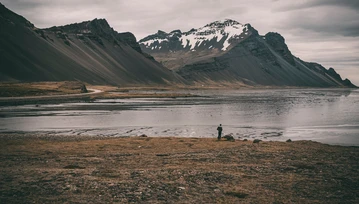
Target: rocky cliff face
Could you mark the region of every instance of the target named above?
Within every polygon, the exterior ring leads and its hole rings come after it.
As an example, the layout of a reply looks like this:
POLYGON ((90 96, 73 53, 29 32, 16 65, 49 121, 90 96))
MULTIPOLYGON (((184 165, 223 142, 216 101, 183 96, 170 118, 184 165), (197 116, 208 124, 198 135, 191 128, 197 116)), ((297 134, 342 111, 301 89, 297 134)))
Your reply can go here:
POLYGON ((290 64, 295 66, 295 63, 294 58, 292 54, 289 50, 286 44, 285 45, 285 40, 280 34, 272 32, 268 32, 264 37, 264 38, 268 45, 270 45, 275 52, 279 54, 290 64))
POLYGON ((105 19, 95 19, 91 21, 87 21, 80 23, 76 23, 68 25, 62 26, 56 26, 43 30, 47 31, 61 33, 70 34, 76 34, 80 38, 84 38, 86 37, 94 39, 106 39, 107 41, 111 41, 116 44, 120 42, 128 45, 140 53, 143 53, 135 37, 132 33, 128 32, 124 33, 119 33, 114 30, 108 23, 105 19))
POLYGON ((143 53, 132 33, 118 33, 110 27, 105 19, 96 19, 89 21, 62 26, 53 27, 46 29, 38 29, 24 18, 12 12, 2 5, 0 7, 0 23, 1 27, 0 38, 0 46, 1 50, 0 61, 1 65, 0 76, 0 80, 43 81, 78 80, 94 84, 108 84, 121 85, 154 84, 182 83, 184 80, 177 74, 164 67, 155 61, 147 54, 143 53))
POLYGON ((333 68, 327 69, 316 63, 309 63, 293 56, 285 42, 285 39, 280 34, 271 32, 264 36, 260 36, 257 31, 249 24, 244 25, 232 20, 226 20, 224 21, 216 21, 198 29, 194 29, 183 33, 178 30, 167 33, 160 31, 139 41, 141 48, 169 68, 174 69, 183 77, 190 81, 204 84, 213 83, 239 83, 245 85, 288 86, 325 87, 356 87, 347 80, 342 80, 333 68))

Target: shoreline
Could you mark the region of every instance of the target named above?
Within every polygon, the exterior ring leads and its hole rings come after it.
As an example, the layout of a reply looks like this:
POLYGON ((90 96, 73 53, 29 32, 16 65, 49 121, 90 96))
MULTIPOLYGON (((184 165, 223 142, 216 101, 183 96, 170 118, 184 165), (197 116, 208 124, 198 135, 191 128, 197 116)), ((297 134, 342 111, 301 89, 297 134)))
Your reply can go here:
MULTIPOLYGON (((99 99, 117 99, 140 98, 170 98, 193 97, 206 97, 204 96, 187 93, 180 93, 184 91, 198 91, 231 90, 277 90, 275 89, 290 90, 302 89, 307 90, 332 90, 334 89, 341 90, 345 89, 350 90, 358 90, 359 88, 337 87, 300 87, 286 86, 282 87, 278 86, 234 86, 228 85, 198 86, 179 86, 175 85, 142 87, 144 86, 129 86, 119 87, 107 85, 86 85, 89 90, 96 90, 95 92, 70 94, 61 95, 55 94, 55 95, 50 91, 58 91, 58 84, 65 83, 67 82, 41 82, 35 83, 29 83, 36 87, 42 87, 38 90, 48 91, 50 94, 40 95, 32 95, 28 95, 13 97, 0 97, 0 106, 26 105, 29 104, 54 104, 70 102, 90 102, 99 99)), ((27 83, 15 83, 14 86, 23 86, 27 83)), ((0 84, 1 86, 10 85, 6 83, 0 84)), ((27 88, 21 87, 25 90, 27 88)), ((62 93, 68 92, 68 90, 62 93)))
MULTIPOLYGON (((179 133, 170 134, 166 134, 170 127, 164 128, 162 129, 167 131, 163 135, 159 134, 153 134, 153 132, 141 131, 142 129, 146 129, 145 126, 133 127, 135 126, 120 126, 124 129, 119 128, 117 133, 112 132, 107 133, 100 132, 105 129, 98 129, 94 128, 86 129, 80 129, 76 130, 74 129, 56 132, 55 130, 39 131, 14 130, 0 131, 0 138, 9 139, 13 138, 19 139, 34 138, 32 139, 59 140, 64 140, 68 139, 73 140, 83 140, 100 139, 98 140, 108 139, 135 138, 144 135, 150 138, 177 138, 192 139, 190 138, 199 139, 216 139, 218 134, 210 133, 206 133, 199 135, 184 135, 179 133)), ((251 135, 238 131, 227 131, 222 137, 227 135, 232 136, 235 141, 241 141, 245 140, 248 141, 259 140, 265 142, 285 142, 289 140, 298 142, 299 141, 317 142, 324 145, 351 147, 359 147, 359 143, 357 141, 349 140, 344 140, 347 138, 342 138, 342 140, 337 140, 321 138, 318 139, 309 137, 304 137, 305 133, 295 136, 282 135, 284 130, 272 131, 274 130, 265 130, 258 132, 256 136, 251 135)), ((157 129, 156 133, 162 131, 157 129)), ((150 126, 148 127, 152 128, 154 127, 150 126)))
POLYGON ((359 147, 332 146, 311 141, 273 142, 263 141, 255 145, 252 141, 218 141, 214 138, 148 137, 133 137, 111 138, 99 136, 66 136, 49 138, 39 135, 7 136, 1 135, 0 140, 0 202, 9 203, 29 202, 46 203, 126 203, 130 202, 139 203, 278 203, 359 203, 359 180, 358 169, 359 147))
MULTIPOLYGON (((37 132, 0 132, 0 140, 32 140, 30 139, 49 141, 76 141, 99 140, 111 140, 131 138, 139 138, 144 137, 142 138, 160 139, 169 138, 178 139, 182 139, 211 140, 209 139, 217 140, 216 136, 201 137, 191 136, 186 137, 182 136, 149 136, 145 134, 141 135, 120 136, 106 135, 78 135, 56 134, 45 134, 37 132)), ((260 138, 242 137, 238 138, 234 137, 234 141, 228 141, 222 137, 220 141, 231 142, 252 142, 255 140, 260 140, 260 142, 269 142, 269 143, 273 142, 286 143, 290 140, 289 142, 309 142, 318 143, 324 145, 343 147, 352 147, 359 148, 359 145, 342 143, 328 143, 312 140, 300 139, 286 138, 282 140, 273 140, 260 138)))

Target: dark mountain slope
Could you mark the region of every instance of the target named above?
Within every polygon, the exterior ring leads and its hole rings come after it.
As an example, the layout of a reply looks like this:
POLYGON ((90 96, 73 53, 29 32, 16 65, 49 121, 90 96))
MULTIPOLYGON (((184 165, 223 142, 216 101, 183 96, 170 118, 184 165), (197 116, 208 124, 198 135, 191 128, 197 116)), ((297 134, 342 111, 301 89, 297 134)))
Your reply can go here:
POLYGON ((147 54, 143 54, 134 36, 130 33, 118 33, 112 29, 104 19, 98 19, 81 23, 47 29, 38 29, 25 19, 0 5, 0 23, 1 27, 0 34, 0 63, 1 68, 0 73, 0 80, 41 81, 78 80, 94 84, 112 84, 116 85, 143 84, 155 84, 182 83, 183 79, 179 76, 161 65, 155 61, 150 59, 147 54))
POLYGON ((342 80, 340 76, 332 68, 328 70, 318 64, 305 62, 293 56, 285 43, 285 39, 279 33, 269 33, 264 36, 260 36, 256 30, 248 24, 244 25, 232 20, 226 20, 224 21, 217 21, 198 29, 192 29, 191 31, 183 33, 179 31, 168 33, 160 32, 154 35, 151 35, 139 41, 142 49, 152 55, 158 60, 168 67, 176 70, 181 76, 190 81, 202 83, 240 83, 252 85, 281 86, 329 87, 356 87, 348 80, 342 80))

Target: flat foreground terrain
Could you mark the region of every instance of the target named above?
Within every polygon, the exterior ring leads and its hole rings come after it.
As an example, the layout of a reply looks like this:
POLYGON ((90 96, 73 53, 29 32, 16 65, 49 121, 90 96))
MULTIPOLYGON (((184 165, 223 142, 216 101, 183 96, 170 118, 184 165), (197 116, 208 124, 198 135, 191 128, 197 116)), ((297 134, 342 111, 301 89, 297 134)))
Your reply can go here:
POLYGON ((66 136, 49 138, 31 135, 0 135, 0 203, 359 203, 359 147, 351 147, 331 146, 309 141, 286 142, 261 142, 255 145, 250 141, 217 141, 215 139, 177 138, 143 138, 139 137, 125 138, 75 137, 66 136))

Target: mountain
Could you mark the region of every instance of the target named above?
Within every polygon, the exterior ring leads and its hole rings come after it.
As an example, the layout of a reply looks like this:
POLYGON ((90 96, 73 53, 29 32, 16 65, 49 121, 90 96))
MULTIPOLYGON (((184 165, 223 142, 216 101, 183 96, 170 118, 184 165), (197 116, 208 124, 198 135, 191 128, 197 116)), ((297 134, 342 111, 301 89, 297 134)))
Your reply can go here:
POLYGON ((319 64, 306 62, 296 57, 291 53, 286 44, 284 39, 280 34, 272 32, 268 33, 264 36, 259 35, 258 31, 249 24, 242 24, 233 20, 227 19, 223 21, 216 21, 197 29, 192 29, 186 33, 179 30, 175 30, 169 33, 163 31, 159 31, 155 34, 147 36, 139 41, 140 46, 143 51, 151 55, 158 61, 167 67, 174 70, 184 78, 191 82, 204 84, 221 83, 225 84, 234 83, 245 85, 288 86, 325 87, 356 87, 347 79, 343 80, 340 76, 333 68, 327 69, 319 64))
POLYGON ((151 55, 155 56, 156 60, 161 61, 166 66, 171 69, 179 68, 187 64, 196 62, 204 58, 208 58, 216 56, 227 50, 231 49, 233 44, 240 42, 250 36, 253 32, 257 32, 248 24, 244 25, 232 20, 227 20, 223 21, 216 21, 198 29, 191 29, 190 31, 182 33, 180 30, 175 30, 169 33, 165 33, 164 31, 159 31, 155 34, 149 36, 139 41, 142 50, 151 55))
POLYGON ((24 18, 9 10, 4 5, 0 4, 0 63, 1 67, 0 72, 0 81, 50 81, 77 80, 87 82, 91 84, 133 85, 142 84, 158 84, 181 83, 185 82, 182 78, 172 71, 164 67, 147 54, 143 53, 135 37, 132 33, 119 33, 112 29, 105 19, 97 19, 69 25, 47 28, 49 29, 38 29, 34 25, 24 18))

